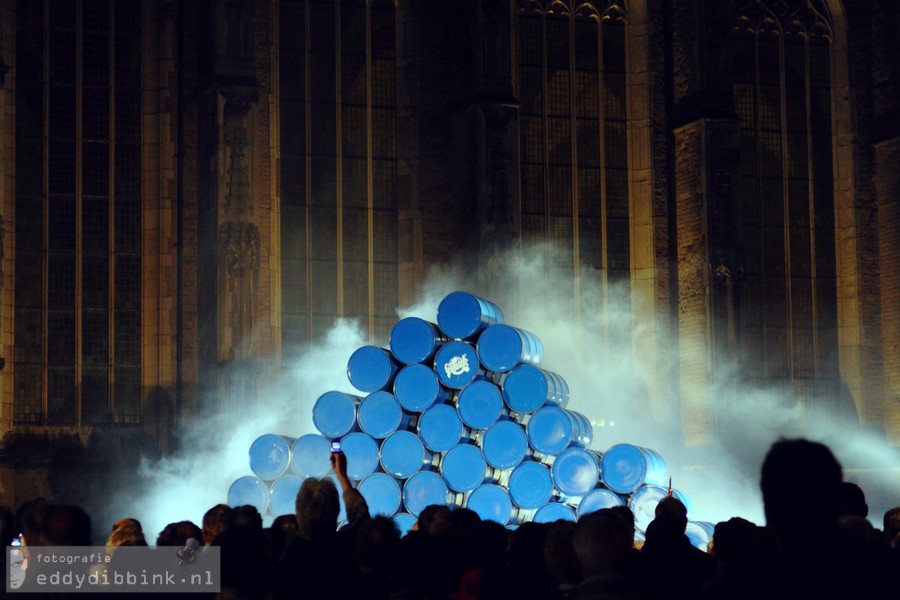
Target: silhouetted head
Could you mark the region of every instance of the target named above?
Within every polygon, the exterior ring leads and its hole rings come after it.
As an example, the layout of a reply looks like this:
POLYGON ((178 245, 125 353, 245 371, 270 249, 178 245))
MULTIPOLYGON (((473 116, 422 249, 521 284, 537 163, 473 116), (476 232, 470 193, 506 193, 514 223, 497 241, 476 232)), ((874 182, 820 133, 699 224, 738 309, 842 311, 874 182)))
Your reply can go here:
POLYGON ((113 531, 107 539, 105 545, 108 548, 115 548, 121 546, 146 546, 148 545, 143 532, 137 527, 130 525, 123 525, 113 530, 113 531))
POLYGON ((234 508, 233 514, 234 520, 234 525, 247 525, 262 530, 263 526, 262 516, 261 515, 256 507, 251 505, 242 505, 234 508))
POLYGON ((726 563, 736 557, 750 555, 756 552, 758 526, 747 520, 737 516, 726 521, 717 523, 714 530, 712 547, 714 554, 720 563, 726 563))
POLYGON ((213 539, 233 525, 233 509, 229 506, 225 504, 217 504, 206 511, 203 517, 202 524, 202 536, 204 545, 211 545, 213 539))
POLYGON ((298 527, 297 532, 300 537, 311 540, 320 539, 334 533, 337 528, 337 521, 340 511, 339 496, 334 482, 328 478, 311 478, 304 480, 298 492, 295 504, 297 523, 298 527))
POLYGON ((633 544, 633 538, 627 525, 618 514, 611 509, 606 508, 581 517, 577 522, 572 540, 572 546, 582 574, 585 578, 621 570, 625 561, 629 555, 633 544))
POLYGON ((851 482, 844 481, 841 485, 841 516, 857 516, 865 518, 868 514, 869 508, 866 502, 865 495, 860 486, 851 482))
POLYGON ((684 533, 688 520, 687 515, 687 509, 681 501, 673 496, 662 498, 657 505, 655 511, 655 519, 659 521, 664 521, 672 528, 684 533))
POLYGON ((900 506, 897 506, 886 511, 883 517, 883 530, 889 540, 893 541, 900 533, 900 506))
POLYGON ((22 523, 27 543, 33 546, 37 545, 52 546, 91 546, 91 523, 90 518, 82 508, 74 505, 65 505, 43 504, 23 515, 22 523))
POLYGON ((761 489, 767 523, 781 542, 790 545, 803 541, 816 531, 832 531, 836 526, 840 514, 842 471, 841 467, 829 448, 823 444, 803 439, 783 439, 772 445, 762 465, 761 478, 761 489))
POLYGON ((466 530, 470 527, 475 525, 481 521, 481 517, 474 511, 468 508, 459 507, 451 511, 451 518, 455 534, 458 537, 466 530))
POLYGON ((393 519, 383 516, 376 516, 361 523, 354 542, 353 555, 359 569, 365 573, 377 572, 386 573, 397 556, 400 539, 399 529, 393 519))
POLYGON ((190 521, 181 521, 166 525, 157 537, 156 546, 175 546, 182 547, 186 545, 187 540, 192 538, 199 541, 203 535, 200 527, 190 521))
POLYGON ((451 535, 453 531, 453 524, 451 518, 451 510, 445 505, 428 505, 420 513, 418 519, 418 530, 431 536, 451 535))

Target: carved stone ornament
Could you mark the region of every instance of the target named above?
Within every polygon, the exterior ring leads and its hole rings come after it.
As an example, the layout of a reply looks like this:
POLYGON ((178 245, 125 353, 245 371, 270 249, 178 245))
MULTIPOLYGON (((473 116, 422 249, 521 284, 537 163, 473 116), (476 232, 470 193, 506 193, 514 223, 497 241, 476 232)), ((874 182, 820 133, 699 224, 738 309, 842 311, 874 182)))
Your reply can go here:
POLYGON ((240 278, 257 269, 259 262, 259 257, 261 244, 259 230, 255 224, 246 222, 226 222, 221 225, 219 231, 219 256, 229 275, 233 277, 240 278))

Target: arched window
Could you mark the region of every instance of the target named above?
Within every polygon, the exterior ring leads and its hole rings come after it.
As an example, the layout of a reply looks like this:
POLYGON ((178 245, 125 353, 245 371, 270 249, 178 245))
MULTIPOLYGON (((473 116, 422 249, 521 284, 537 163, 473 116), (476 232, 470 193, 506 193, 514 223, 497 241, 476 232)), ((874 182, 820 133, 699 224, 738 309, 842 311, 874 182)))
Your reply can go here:
POLYGON ((741 321, 746 373, 759 384, 792 389, 798 398, 808 399, 833 393, 837 386, 837 318, 831 82, 831 21, 826 5, 819 0, 741 0, 733 3, 734 99, 742 130, 742 243, 745 253, 741 321))
POLYGON ((395 318, 394 309, 398 305, 397 240, 397 117, 396 8, 393 0, 284 0, 280 1, 280 98, 282 262, 282 337, 286 352, 329 330, 336 316, 360 319, 374 338, 386 339, 395 318))
POLYGON ((600 270, 606 279, 628 283, 630 268, 627 152, 626 143, 626 81, 625 28, 627 13, 624 2, 609 0, 590 2, 518 0, 515 33, 516 88, 519 101, 521 225, 524 241, 547 241, 555 251, 548 259, 548 269, 571 274, 572 292, 580 274, 592 269, 600 270))
POLYGON ((100 423, 139 423, 141 419, 141 24, 139 3, 104 0, 46 0, 16 3, 15 174, 15 334, 13 423, 27 425, 92 425, 100 423))

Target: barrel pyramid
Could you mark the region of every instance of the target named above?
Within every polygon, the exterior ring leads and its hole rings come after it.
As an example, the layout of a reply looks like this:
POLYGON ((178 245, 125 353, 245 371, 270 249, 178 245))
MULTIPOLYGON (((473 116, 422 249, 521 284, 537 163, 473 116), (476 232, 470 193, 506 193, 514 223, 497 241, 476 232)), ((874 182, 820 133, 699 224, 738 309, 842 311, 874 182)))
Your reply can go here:
MULTIPOLYGON (((255 440, 249 451, 252 474, 235 480, 228 492, 229 505, 250 504, 271 517, 293 511, 293 501, 304 478, 329 476, 331 440, 340 440, 348 463, 348 474, 367 501, 371 513, 394 517, 402 532, 409 529, 422 509, 432 503, 472 509, 482 517, 512 527, 526 521, 549 522, 577 517, 607 507, 626 504, 634 510, 637 535, 642 535, 659 501, 669 493, 667 464, 657 451, 629 444, 618 444, 601 451, 592 448, 593 428, 589 418, 568 408, 569 387, 562 375, 542 368, 544 349, 538 335, 506 323, 501 309, 494 302, 458 290, 442 299, 434 322, 412 316, 399 320, 392 329, 388 349, 370 345, 356 349, 348 359, 347 375, 357 394, 326 390, 315 402, 312 416, 317 432, 295 438, 266 432, 255 440)), ((700 547, 708 541, 709 523, 699 522, 691 527, 693 542, 700 547)), ((680 491, 672 490, 690 508, 690 502, 680 491)))

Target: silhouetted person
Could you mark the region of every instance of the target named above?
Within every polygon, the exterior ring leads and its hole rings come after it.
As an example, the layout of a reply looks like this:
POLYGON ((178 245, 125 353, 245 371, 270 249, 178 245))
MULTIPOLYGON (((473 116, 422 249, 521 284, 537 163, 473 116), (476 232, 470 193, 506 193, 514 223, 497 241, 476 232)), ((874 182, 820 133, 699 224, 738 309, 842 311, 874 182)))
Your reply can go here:
POLYGON ((510 597, 525 600, 529 599, 540 600, 546 599, 553 589, 553 585, 544 558, 543 550, 547 536, 549 525, 535 522, 527 522, 522 524, 511 534, 508 555, 508 572, 507 589, 510 597))
POLYGON ((216 598, 237 598, 250 600, 265 598, 268 593, 268 586, 273 566, 265 550, 265 540, 262 530, 250 524, 236 524, 215 537, 211 545, 219 546, 221 550, 221 592, 216 598))
POLYGON ((869 507, 866 502, 865 495, 861 487, 854 483, 845 481, 841 485, 841 516, 858 516, 864 518, 868 516, 869 507))
POLYGON ((226 504, 217 504, 206 511, 202 520, 202 540, 204 545, 211 545, 213 539, 218 535, 223 532, 234 523, 233 509, 226 504))
POLYGON ((783 439, 772 445, 763 463, 760 482, 767 525, 775 536, 777 545, 772 596, 782 598, 874 597, 882 590, 877 569, 866 563, 865 557, 854 554, 848 537, 839 526, 842 497, 842 468, 829 448, 823 444, 803 439, 783 439))
POLYGON ((551 580, 552 590, 549 597, 556 599, 568 598, 582 579, 581 573, 572 544, 575 527, 575 522, 561 520, 549 524, 543 551, 544 560, 551 580))
POLYGON ((351 584, 353 597, 377 600, 387 600, 395 590, 396 584, 394 576, 397 567, 400 539, 400 532, 395 522, 390 517, 378 516, 361 523, 354 540, 353 555, 357 570, 351 584))
POLYGON ((885 512, 883 519, 883 531, 893 549, 900 551, 900 505, 885 512))
POLYGON ((774 540, 766 530, 747 520, 739 517, 735 517, 715 525, 711 546, 711 553, 717 561, 717 570, 705 587, 706 597, 711 600, 756 600, 767 595, 772 587, 770 579, 765 576, 771 570, 771 561, 774 554, 774 540))
POLYGON ((166 525, 159 534, 156 540, 156 546, 175 546, 184 547, 188 539, 196 539, 199 543, 202 538, 202 531, 197 525, 190 521, 181 521, 166 525))
POLYGON ((714 558, 693 546, 685 533, 687 522, 687 510, 683 503, 675 497, 666 497, 659 502, 656 508, 654 520, 649 524, 645 533, 646 538, 638 558, 638 568, 645 574, 653 574, 648 579, 651 593, 658 598, 697 598, 701 596, 704 584, 711 578, 716 568, 716 562, 714 558))
POLYGON ((495 521, 486 520, 468 528, 462 535, 460 542, 463 553, 463 572, 453 598, 457 600, 491 600, 508 598, 505 589, 507 548, 509 540, 507 529, 495 521))
POLYGON ((647 597, 640 582, 626 572, 633 547, 633 531, 620 515, 611 509, 607 508, 582 516, 576 524, 572 541, 572 545, 583 580, 578 585, 571 596, 572 600, 615 600, 638 599, 647 597))
POLYGON ((368 506, 360 493, 353 488, 347 475, 346 456, 341 452, 332 452, 330 460, 342 489, 348 523, 337 532, 340 503, 337 489, 330 478, 308 478, 302 483, 295 502, 297 529, 296 533, 287 545, 277 570, 274 593, 276 597, 294 598, 299 595, 312 598, 336 598, 336 589, 354 570, 351 550, 356 532, 361 522, 369 518, 368 506))

